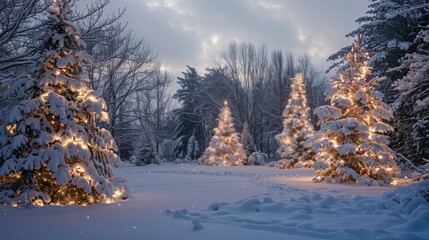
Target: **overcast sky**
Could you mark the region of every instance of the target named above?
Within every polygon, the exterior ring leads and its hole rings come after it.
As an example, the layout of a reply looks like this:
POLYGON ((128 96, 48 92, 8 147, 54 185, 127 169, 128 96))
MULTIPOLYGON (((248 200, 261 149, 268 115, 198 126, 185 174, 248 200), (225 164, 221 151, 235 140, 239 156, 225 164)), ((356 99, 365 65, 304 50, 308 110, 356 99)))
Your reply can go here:
MULTIPOLYGON (((137 36, 144 37, 158 55, 164 66, 175 75, 184 70, 186 65, 191 65, 201 70, 212 65, 213 59, 230 41, 251 42, 256 45, 265 44, 270 50, 277 49, 296 54, 309 53, 317 65, 324 70, 330 65, 326 62, 328 56, 342 47, 351 43, 352 39, 346 38, 345 34, 356 28, 355 19, 365 14, 369 0, 364 0, 111 0, 109 11, 125 7, 126 13, 123 20, 128 22, 129 26, 137 36)), ((79 4, 92 2, 90 0, 81 0, 79 4)))

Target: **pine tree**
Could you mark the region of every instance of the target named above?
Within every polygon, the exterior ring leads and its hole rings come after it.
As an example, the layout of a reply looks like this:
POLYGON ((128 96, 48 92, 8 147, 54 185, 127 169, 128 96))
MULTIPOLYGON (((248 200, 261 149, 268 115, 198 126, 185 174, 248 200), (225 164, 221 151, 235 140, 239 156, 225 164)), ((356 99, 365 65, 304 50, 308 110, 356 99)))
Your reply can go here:
POLYGON ((142 166, 150 164, 159 164, 159 156, 157 155, 156 148, 156 144, 153 135, 152 129, 148 124, 145 129, 145 133, 143 135, 142 144, 140 149, 139 150, 138 158, 135 163, 138 166, 142 166))
POLYGON ((182 158, 186 157, 189 139, 193 134, 198 142, 204 145, 204 129, 201 118, 202 112, 200 112, 198 106, 200 105, 201 97, 201 93, 200 93, 202 86, 201 82, 202 78, 198 74, 194 68, 187 66, 188 68, 187 72, 183 72, 184 77, 178 77, 178 82, 181 87, 173 96, 181 104, 181 108, 177 109, 174 111, 177 117, 177 126, 174 133, 174 157, 178 158, 182 158))
POLYGON ((425 159, 429 159, 429 92, 426 90, 429 89, 429 26, 428 24, 425 29, 421 30, 419 34, 414 41, 418 46, 415 53, 408 54, 401 61, 401 65, 397 68, 398 70, 407 69, 407 74, 402 78, 397 80, 393 85, 395 90, 399 91, 399 97, 397 102, 401 104, 397 109, 397 114, 402 116, 400 120, 394 125, 398 132, 397 137, 402 140, 398 149, 416 164, 425 164, 425 159))
POLYGON ((105 102, 98 93, 88 88, 89 79, 84 74, 84 66, 93 60, 84 50, 85 45, 81 39, 79 30, 71 21, 70 0, 55 0, 49 8, 49 15, 44 24, 46 28, 35 56, 35 65, 31 73, 18 81, 12 78, 5 80, 9 87, 6 92, 7 97, 24 96, 23 100, 16 105, 5 111, 0 131, 0 203, 12 205, 49 204, 84 205, 101 202, 109 202, 121 197, 127 197, 128 192, 126 188, 125 180, 113 176, 112 166, 118 166, 121 160, 116 153, 117 149, 115 141, 107 130, 98 126, 98 122, 107 122, 108 118, 105 102))
POLYGON ((339 70, 336 77, 331 79, 331 87, 326 98, 330 99, 330 105, 323 106, 316 108, 315 112, 319 118, 320 129, 312 140, 314 149, 317 154, 316 158, 318 162, 314 165, 316 170, 315 177, 316 182, 324 181, 329 182, 350 182, 365 185, 383 185, 395 183, 396 167, 395 154, 388 146, 389 142, 387 132, 393 130, 391 126, 383 121, 393 119, 392 110, 388 105, 382 102, 383 94, 374 89, 383 78, 374 78, 369 81, 368 77, 371 73, 371 69, 368 65, 368 55, 362 45, 360 36, 344 59, 348 66, 339 70))
POLYGON ((243 146, 246 156, 246 158, 244 162, 242 163, 245 165, 249 165, 246 163, 248 163, 247 159, 252 153, 256 152, 256 146, 253 140, 253 138, 251 134, 250 134, 248 122, 246 120, 243 125, 243 130, 241 134, 241 142, 243 146))
POLYGON ((283 113, 284 122, 283 123, 284 127, 283 132, 277 135, 276 139, 280 145, 278 151, 277 151, 281 159, 276 164, 277 167, 282 168, 305 167, 313 167, 313 156, 314 154, 311 147, 305 146, 305 143, 314 133, 313 127, 310 120, 309 111, 306 94, 303 74, 299 73, 292 79, 291 94, 283 113))
POLYGON ((225 101, 224 105, 219 114, 218 121, 218 127, 214 129, 214 134, 210 142, 203 155, 198 160, 200 164, 208 165, 211 166, 215 165, 222 166, 236 166, 243 165, 243 161, 245 160, 246 156, 239 138, 235 131, 233 124, 233 119, 230 110, 226 101, 225 101))
MULTIPOLYGON (((355 20, 360 26, 346 36, 355 36, 359 34, 364 35, 363 43, 368 51, 372 53, 368 61, 373 67, 373 72, 377 75, 387 76, 387 81, 384 81, 384 87, 391 90, 390 85, 404 73, 400 71, 390 71, 399 65, 399 60, 407 54, 414 52, 416 46, 413 41, 418 34, 422 26, 426 26, 429 22, 427 11, 429 4, 426 0, 371 0, 366 15, 355 20)), ((328 58, 332 60, 342 59, 352 47, 348 46, 328 58)))
MULTIPOLYGON (((385 101, 391 104, 395 112, 395 121, 393 124, 395 131, 391 139, 391 147, 404 155, 416 164, 422 164, 422 159, 427 156, 423 149, 426 141, 415 141, 415 132, 410 130, 416 122, 419 117, 419 113, 413 110, 414 106, 409 104, 413 101, 406 96, 402 90, 398 93, 398 89, 393 89, 391 84, 406 76, 409 68, 406 64, 402 64, 404 60, 409 63, 408 56, 414 53, 421 43, 418 36, 422 29, 424 30, 429 23, 428 11, 429 7, 429 2, 426 0, 371 0, 365 16, 361 17, 356 20, 360 25, 357 29, 348 34, 348 36, 354 36, 358 34, 364 35, 363 43, 368 51, 371 52, 369 63, 373 68, 373 76, 386 76, 387 80, 382 82, 379 88, 382 92, 386 94, 385 101)), ((347 46, 328 58, 332 60, 342 59, 351 47, 347 46)), ((421 131, 425 131, 424 126, 419 123, 421 131)), ((423 133, 418 138, 420 139, 427 134, 423 133)))
POLYGON ((187 152, 185 158, 189 161, 197 159, 200 155, 200 147, 198 142, 195 136, 195 132, 193 132, 192 136, 189 138, 187 146, 187 152))

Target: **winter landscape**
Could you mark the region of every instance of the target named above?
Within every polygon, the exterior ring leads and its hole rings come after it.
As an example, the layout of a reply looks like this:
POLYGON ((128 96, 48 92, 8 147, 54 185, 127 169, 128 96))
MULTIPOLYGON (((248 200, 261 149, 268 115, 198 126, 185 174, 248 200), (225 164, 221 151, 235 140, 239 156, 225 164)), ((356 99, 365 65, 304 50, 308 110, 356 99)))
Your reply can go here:
POLYGON ((91 239, 216 239, 396 239, 427 239, 428 233, 427 225, 429 209, 424 199, 417 197, 418 189, 428 189, 427 185, 408 189, 403 189, 390 186, 376 187, 324 183, 316 184, 312 182, 313 171, 309 169, 299 169, 285 170, 268 167, 250 166, 237 168, 217 167, 206 167, 194 164, 179 164, 167 163, 159 165, 150 165, 143 168, 125 164, 114 172, 118 175, 127 178, 132 194, 130 199, 109 204, 98 204, 85 207, 73 206, 62 207, 50 206, 39 208, 1 208, 2 238, 7 239, 91 239), (400 199, 410 204, 398 203, 400 199), (201 226, 201 229, 194 230, 195 226, 201 226))
POLYGON ((3 0, 0 6, 0 239, 371 239, 429 239, 429 2, 425 0, 357 0, 353 2, 334 0, 321 4, 318 0, 300 1, 201 1, 181 0, 116 2, 107 0, 3 0), (297 18, 303 12, 314 13, 308 18, 297 18))

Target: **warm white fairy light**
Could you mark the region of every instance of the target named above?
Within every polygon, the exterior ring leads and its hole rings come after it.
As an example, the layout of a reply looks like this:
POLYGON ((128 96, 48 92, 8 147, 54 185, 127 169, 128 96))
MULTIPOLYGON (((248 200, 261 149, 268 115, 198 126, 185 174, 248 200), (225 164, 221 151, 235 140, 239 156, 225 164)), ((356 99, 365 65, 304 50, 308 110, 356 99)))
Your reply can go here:
POLYGON ((282 133, 278 134, 276 138, 280 146, 277 152, 279 153, 281 159, 276 164, 277 167, 282 168, 290 168, 299 166, 312 167, 313 162, 312 158, 314 154, 311 148, 305 146, 305 141, 313 136, 313 127, 310 121, 309 110, 307 103, 304 80, 304 75, 299 72, 292 80, 292 89, 290 98, 284 110, 283 115, 284 119, 283 124, 284 125, 282 133))
POLYGON ((32 204, 38 206, 43 206, 47 204, 58 205, 71 205, 78 204, 84 206, 98 202, 113 202, 118 198, 124 198, 128 193, 126 185, 117 186, 110 182, 113 172, 109 165, 119 165, 120 161, 119 157, 115 154, 117 147, 113 138, 107 130, 97 125, 99 121, 108 122, 108 116, 106 103, 98 93, 88 88, 88 81, 86 77, 81 78, 83 66, 83 61, 77 51, 81 52, 83 44, 70 18, 68 6, 70 0, 53 0, 53 4, 47 11, 53 16, 46 25, 47 43, 43 46, 49 46, 49 51, 42 51, 38 57, 41 67, 35 75, 40 79, 29 79, 33 89, 39 90, 28 93, 27 100, 19 102, 19 114, 13 113, 13 118, 0 127, 6 130, 6 142, 0 142, 0 150, 6 145, 15 151, 6 154, 2 153, 2 159, 9 164, 15 163, 14 158, 20 161, 24 158, 29 162, 25 168, 20 165, 15 164, 12 172, 0 173, 0 204, 8 204, 14 206, 18 206, 22 204, 32 204), (14 139, 22 139, 19 145, 13 143, 14 139), (30 151, 35 151, 41 155, 40 159, 30 151), (55 35, 64 37, 61 43, 55 35), (71 78, 75 81, 80 81, 80 84, 72 84, 71 78), (28 125, 27 120, 32 124, 35 120, 38 124, 28 125), (103 184, 103 188, 97 188, 98 184, 103 184), (32 192, 25 192, 26 187, 32 192), (25 175, 20 173, 25 170, 25 175), (64 59, 73 60, 68 62, 64 59))
POLYGON ((242 165, 244 160, 246 156, 239 138, 235 131, 233 124, 233 120, 227 101, 224 101, 224 105, 220 112, 218 120, 218 127, 213 130, 214 134, 210 142, 203 155, 199 158, 199 163, 207 165, 212 165, 233 166, 242 165))
POLYGON ((391 129, 389 125, 384 123, 393 117, 392 110, 378 99, 370 96, 378 90, 374 89, 378 81, 369 79, 372 69, 368 65, 369 54, 364 51, 360 37, 353 46, 351 51, 346 56, 347 68, 338 71, 339 78, 332 78, 332 88, 328 96, 331 101, 330 106, 321 106, 315 110, 320 119, 321 129, 314 140, 318 143, 320 139, 330 139, 331 144, 314 144, 318 152, 316 158, 320 163, 316 164, 316 175, 314 179, 316 182, 323 181, 348 182, 367 184, 380 184, 384 185, 392 183, 397 172, 394 152, 388 146, 387 142, 380 137, 386 133, 385 129, 377 129, 377 124, 381 123, 391 129), (383 108, 383 114, 376 112, 375 108, 383 108))
POLYGON ((6 125, 6 129, 9 135, 13 135, 16 131, 17 124, 16 126, 15 122, 14 124, 10 124, 6 125))

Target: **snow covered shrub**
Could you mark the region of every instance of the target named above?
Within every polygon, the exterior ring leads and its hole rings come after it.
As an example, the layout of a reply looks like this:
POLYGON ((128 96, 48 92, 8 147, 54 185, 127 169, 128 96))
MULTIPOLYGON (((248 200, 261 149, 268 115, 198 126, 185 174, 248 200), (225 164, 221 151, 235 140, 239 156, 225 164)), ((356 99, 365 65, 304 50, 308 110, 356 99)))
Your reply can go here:
POLYGON ((117 146, 109 131, 99 126, 100 122, 107 123, 109 119, 105 101, 98 92, 91 90, 88 86, 91 80, 84 73, 86 65, 92 63, 92 58, 84 51, 85 43, 81 40, 79 28, 71 22, 70 0, 55 0, 48 9, 49 15, 44 23, 45 31, 41 39, 36 40, 40 45, 34 47, 35 56, 33 56, 34 64, 32 73, 3 80, 9 88, 5 92, 6 97, 23 96, 22 100, 16 105, 5 111, 2 118, 4 122, 0 127, 0 204, 16 205, 49 204, 82 205, 113 201, 119 198, 127 198, 129 193, 124 179, 114 177, 112 166, 119 166, 121 161, 117 154, 117 146))
POLYGON ((385 193, 382 197, 384 203, 378 207, 392 212, 396 212, 399 214, 405 213, 408 214, 419 214, 418 210, 420 205, 429 205, 429 179, 421 182, 402 187, 396 189, 385 193))
POLYGON ((174 163, 177 164, 183 163, 187 161, 185 158, 185 160, 181 158, 178 158, 174 160, 174 163))
POLYGON ((137 160, 136 156, 132 155, 134 156, 131 156, 129 160, 131 162, 129 163, 136 164, 137 160))
POLYGON ((423 165, 419 168, 420 172, 414 179, 414 181, 420 181, 429 180, 429 160, 426 160, 427 163, 424 165, 423 165))
POLYGON ((247 165, 256 165, 261 166, 259 165, 264 165, 267 160, 268 160, 268 155, 259 151, 258 152, 254 152, 248 157, 247 161, 247 165))
POLYGON ((155 151, 154 150, 150 145, 146 143, 140 148, 138 157, 135 163, 137 167, 138 166, 142 166, 150 164, 159 164, 159 158, 155 151))
POLYGON ((156 150, 156 146, 152 131, 153 130, 149 127, 151 126, 146 126, 146 128, 142 138, 142 145, 139 151, 138 157, 135 163, 137 167, 138 166, 142 166, 150 164, 159 164, 159 157, 157 154, 156 150))

